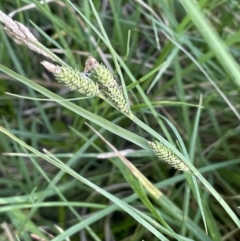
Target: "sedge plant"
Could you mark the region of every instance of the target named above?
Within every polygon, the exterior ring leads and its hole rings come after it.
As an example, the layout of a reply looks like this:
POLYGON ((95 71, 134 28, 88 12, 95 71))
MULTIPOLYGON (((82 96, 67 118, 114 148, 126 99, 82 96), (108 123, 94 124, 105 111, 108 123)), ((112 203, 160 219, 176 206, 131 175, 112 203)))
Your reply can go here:
MULTIPOLYGON (((235 225, 240 226, 239 221, 236 215, 227 204, 193 164, 191 160, 180 136, 177 137, 181 151, 137 117, 131 109, 126 88, 121 80, 122 86, 117 82, 115 76, 104 64, 100 64, 98 60, 92 56, 87 57, 84 68, 78 69, 70 67, 52 53, 46 47, 42 46, 26 27, 19 22, 13 21, 1 11, 0 13, 0 20, 5 26, 5 31, 17 44, 21 44, 36 52, 41 54, 50 60, 41 62, 44 67, 55 76, 58 81, 74 91, 76 91, 87 97, 96 98, 100 98, 115 108, 119 114, 124 116, 148 133, 148 139, 139 136, 121 128, 101 117, 87 111, 63 99, 59 96, 19 75, 8 69, 2 65, 0 67, 2 71, 63 106, 77 114, 84 117, 90 121, 97 124, 105 129, 126 139, 155 155, 161 160, 169 164, 177 170, 185 172, 185 176, 192 190, 200 208, 203 221, 205 225, 205 234, 190 218, 186 218, 186 223, 187 229, 191 229, 198 240, 212 240, 208 235, 208 215, 205 209, 205 205, 201 200, 201 192, 199 189, 197 181, 204 185, 228 213, 235 225)), ((157 188, 136 168, 127 160, 126 160, 114 149, 121 162, 116 165, 139 198, 150 211, 151 216, 145 216, 137 210, 90 182, 71 169, 54 156, 47 152, 43 154, 22 141, 7 130, 1 127, 1 131, 12 139, 25 149, 41 157, 83 183, 96 190, 117 205, 108 207, 112 210, 118 207, 123 209, 152 233, 156 237, 160 240, 168 240, 167 236, 175 238, 177 240, 189 240, 188 238, 180 235, 171 228, 164 219, 160 212, 155 209, 153 203, 147 194, 149 194, 156 204, 164 208, 170 216, 181 222, 184 213, 157 188)), ((100 31, 98 31, 78 9, 75 9, 79 14, 100 37, 108 47, 113 57, 118 74, 122 80, 122 75, 119 67, 119 63, 124 69, 126 66, 113 48, 99 19, 92 1, 89 1, 92 10, 99 24, 100 31)), ((69 234, 63 233, 51 240, 62 240, 82 228, 80 223, 69 229, 69 234)), ((136 83, 135 88, 146 98, 139 85, 136 83)), ((177 133, 176 129, 171 122, 166 121, 173 131, 177 133)), ((28 223, 31 228, 31 232, 37 232, 33 225, 28 223)), ((198 119, 201 112, 201 100, 198 109, 198 119)), ((152 105, 148 102, 150 108, 157 117, 152 105)), ((96 240, 99 238, 93 235, 96 240)), ((38 232, 39 236, 43 235, 38 232)), ((92 232, 90 228, 88 232, 92 232)), ((48 238, 44 235, 44 239, 48 238)))

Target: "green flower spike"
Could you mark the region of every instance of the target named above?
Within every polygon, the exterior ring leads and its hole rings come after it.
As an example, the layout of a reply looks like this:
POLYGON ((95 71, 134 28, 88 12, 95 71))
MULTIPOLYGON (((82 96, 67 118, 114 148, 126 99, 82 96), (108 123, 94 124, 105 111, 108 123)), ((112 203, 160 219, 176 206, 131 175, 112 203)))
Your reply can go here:
POLYGON ((149 145, 156 156, 160 159, 166 162, 172 166, 173 167, 181 171, 183 171, 191 173, 191 171, 185 163, 176 155, 167 147, 164 144, 157 141, 153 142, 148 142, 149 145))
POLYGON ((69 67, 66 67, 55 65, 46 61, 43 61, 42 64, 48 71, 52 72, 58 81, 63 83, 72 90, 75 90, 87 96, 98 96, 101 94, 97 83, 95 83, 84 74, 79 71, 75 69, 75 70, 69 67))
POLYGON ((100 64, 99 63, 96 59, 91 56, 89 56, 86 62, 85 67, 85 72, 94 74, 94 76, 101 87, 106 98, 110 100, 114 105, 117 108, 122 112, 128 115, 130 114, 127 105, 122 89, 114 78, 112 74, 104 65, 100 64))

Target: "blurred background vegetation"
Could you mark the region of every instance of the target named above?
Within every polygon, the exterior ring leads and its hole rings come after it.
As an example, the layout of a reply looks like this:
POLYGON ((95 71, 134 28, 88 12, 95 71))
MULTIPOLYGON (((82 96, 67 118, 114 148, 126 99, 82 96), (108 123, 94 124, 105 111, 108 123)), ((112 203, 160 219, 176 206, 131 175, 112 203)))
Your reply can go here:
MULTIPOLYGON (((96 29, 100 30, 97 13, 113 48, 127 66, 127 70, 120 66, 126 87, 132 84, 131 75, 137 81, 155 69, 159 69, 137 86, 147 95, 145 100, 135 87, 128 91, 129 102, 133 113, 146 124, 177 146, 178 142, 174 131, 167 125, 163 124, 165 118, 174 125, 189 152, 193 164, 228 204, 231 210, 239 217, 240 163, 240 72, 239 68, 240 52, 240 2, 236 0, 208 1, 168 0, 135 0, 71 1, 82 15, 67 0, 51 1, 41 5, 39 1, 17 0, 0 0, 0 10, 27 26, 40 42, 70 66, 83 71, 87 56, 92 55, 111 70, 120 82, 109 48, 82 16, 83 14, 96 29), (149 102, 154 108, 155 112, 149 108, 149 102), (201 111, 198 106, 202 98, 201 111)), ((116 164, 116 158, 101 158, 97 155, 113 151, 85 125, 86 121, 102 133, 107 140, 119 150, 129 150, 126 156, 140 171, 147 178, 161 190, 167 198, 182 211, 182 215, 178 220, 152 200, 152 207, 174 231, 181 236, 178 240, 240 240, 239 229, 228 213, 199 181, 200 197, 206 218, 207 236, 196 195, 189 180, 185 175, 157 159, 150 151, 142 150, 139 146, 96 125, 13 78, 2 71, 0 75, 0 124, 25 143, 42 153, 43 147, 83 177, 137 209, 142 215, 146 215, 159 222, 146 204, 136 196, 136 191, 129 185, 116 164), (191 219, 202 232, 196 234, 186 218, 191 219), (6 93, 20 95, 15 96, 6 93)), ((156 224, 149 222, 149 228, 117 206, 112 206, 112 201, 97 192, 98 190, 85 185, 42 158, 30 152, 5 135, 0 133, 0 208, 0 240, 39 240, 40 236, 44 236, 44 240, 132 240, 177 240, 173 235, 162 230, 156 224), (165 236, 161 237, 153 234, 152 227, 156 227, 165 236)), ((43 67, 40 63, 45 58, 16 43, 9 38, 1 26, 0 41, 0 64, 53 92, 67 100, 77 98, 71 102, 147 140, 152 140, 151 135, 108 104, 97 98, 86 98, 60 84, 43 67)))

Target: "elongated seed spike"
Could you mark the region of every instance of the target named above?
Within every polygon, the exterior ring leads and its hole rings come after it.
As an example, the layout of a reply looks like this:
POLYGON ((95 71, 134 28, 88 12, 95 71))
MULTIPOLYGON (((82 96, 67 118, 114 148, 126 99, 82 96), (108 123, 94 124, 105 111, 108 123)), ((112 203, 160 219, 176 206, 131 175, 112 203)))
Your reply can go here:
POLYGON ((88 72, 93 73, 95 78, 96 78, 104 94, 115 106, 117 108, 122 112, 128 115, 130 114, 127 105, 125 98, 125 97, 121 88, 118 84, 116 80, 114 79, 113 75, 104 65, 100 64, 99 63, 94 57, 91 56, 90 55, 86 61, 85 67, 85 71, 88 72))
POLYGON ((28 47, 30 49, 51 59, 53 59, 49 54, 40 47, 42 46, 35 36, 32 34, 28 28, 19 22, 18 21, 14 21, 7 15, 1 11, 0 12, 0 22, 1 22, 5 25, 4 29, 5 31, 8 35, 10 37, 18 44, 24 45, 28 47))
POLYGON ((149 145, 156 156, 160 159, 166 162, 172 166, 173 167, 181 171, 189 172, 192 173, 191 171, 185 163, 176 155, 167 147, 164 144, 157 141, 153 142, 148 142, 149 145))
POLYGON ((112 73, 103 65, 100 65, 94 69, 96 77, 97 77, 98 81, 101 85, 104 93, 107 98, 109 98, 120 111, 126 114, 129 114, 129 112, 125 98, 125 97, 121 88, 113 77, 112 73))
POLYGON ((52 72, 58 81, 63 83, 72 90, 75 90, 87 96, 96 96, 100 95, 100 92, 98 84, 89 79, 86 75, 75 69, 75 70, 69 67, 63 67, 56 65, 53 64, 46 61, 41 62, 45 68, 49 71, 52 72))

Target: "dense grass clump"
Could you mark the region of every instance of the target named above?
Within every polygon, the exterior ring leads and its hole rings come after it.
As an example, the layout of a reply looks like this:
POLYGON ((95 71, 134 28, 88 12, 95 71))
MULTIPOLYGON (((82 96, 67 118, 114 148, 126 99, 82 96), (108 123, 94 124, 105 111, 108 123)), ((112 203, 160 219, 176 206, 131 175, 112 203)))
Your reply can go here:
POLYGON ((240 112, 239 24, 239 1, 191 1, 187 0, 171 1, 117 1, 71 0, 53 1, 3 0, 0 4, 1 39, 0 44, 0 89, 1 93, 0 144, 1 153, 0 170, 0 241, 63 240, 124 240, 138 241, 145 240, 214 241, 225 240, 238 241, 240 236, 240 204, 238 200, 240 177, 240 132, 239 128, 240 112))

